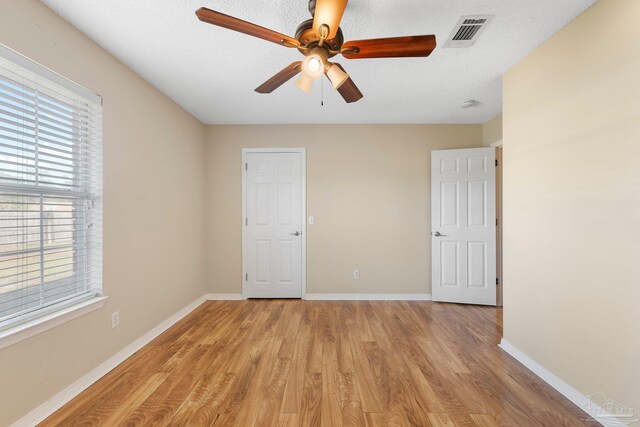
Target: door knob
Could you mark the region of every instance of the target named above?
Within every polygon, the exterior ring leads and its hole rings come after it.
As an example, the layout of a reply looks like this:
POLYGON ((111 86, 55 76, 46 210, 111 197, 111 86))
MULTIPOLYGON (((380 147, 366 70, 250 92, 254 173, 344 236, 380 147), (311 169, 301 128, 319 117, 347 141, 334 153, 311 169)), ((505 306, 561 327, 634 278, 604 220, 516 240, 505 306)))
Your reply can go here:
POLYGON ((289 233, 290 235, 295 236, 299 236, 301 233, 298 231, 294 232, 296 233, 289 233))
POLYGON ((442 234, 438 231, 436 231, 433 235, 436 237, 445 237, 447 236, 442 234))

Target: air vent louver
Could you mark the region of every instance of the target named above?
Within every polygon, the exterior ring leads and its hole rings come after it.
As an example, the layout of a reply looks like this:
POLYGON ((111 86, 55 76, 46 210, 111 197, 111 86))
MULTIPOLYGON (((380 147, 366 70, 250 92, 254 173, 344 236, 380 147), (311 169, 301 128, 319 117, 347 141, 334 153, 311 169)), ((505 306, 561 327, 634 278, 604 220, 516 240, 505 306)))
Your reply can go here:
POLYGON ((456 25, 445 45, 445 47, 454 48, 468 47, 473 45, 476 41, 481 33, 486 27, 493 17, 493 15, 478 15, 476 16, 463 16, 456 25))

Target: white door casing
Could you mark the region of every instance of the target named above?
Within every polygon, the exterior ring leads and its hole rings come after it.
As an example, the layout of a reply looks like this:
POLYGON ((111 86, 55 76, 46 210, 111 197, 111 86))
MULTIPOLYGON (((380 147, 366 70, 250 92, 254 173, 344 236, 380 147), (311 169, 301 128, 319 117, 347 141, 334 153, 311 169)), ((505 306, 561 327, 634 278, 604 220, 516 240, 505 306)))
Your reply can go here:
POLYGON ((243 149, 243 294, 244 298, 300 298, 304 296, 305 254, 305 201, 304 180, 305 168, 304 149, 243 149))
POLYGON ((496 225, 495 148, 468 149, 433 151, 431 156, 432 180, 432 295, 434 301, 488 305, 496 305, 496 225))

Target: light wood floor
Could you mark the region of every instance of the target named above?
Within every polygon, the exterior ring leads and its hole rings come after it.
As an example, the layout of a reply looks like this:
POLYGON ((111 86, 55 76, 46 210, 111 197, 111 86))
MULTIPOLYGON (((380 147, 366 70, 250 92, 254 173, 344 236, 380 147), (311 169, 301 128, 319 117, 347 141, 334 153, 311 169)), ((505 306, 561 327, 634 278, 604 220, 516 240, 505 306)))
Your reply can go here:
POLYGON ((428 302, 325 302, 273 300, 257 301, 207 302, 133 356, 45 421, 43 425, 72 426, 76 425, 269 426, 496 426, 594 426, 599 425, 497 347, 501 334, 501 310, 495 308, 439 304, 428 302))

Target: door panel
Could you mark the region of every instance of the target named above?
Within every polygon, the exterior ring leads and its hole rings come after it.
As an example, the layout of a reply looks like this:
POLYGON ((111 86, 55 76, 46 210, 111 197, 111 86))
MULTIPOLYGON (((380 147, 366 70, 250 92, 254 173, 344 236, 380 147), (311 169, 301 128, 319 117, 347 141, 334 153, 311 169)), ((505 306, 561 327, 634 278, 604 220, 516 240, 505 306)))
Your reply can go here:
POLYGON ((441 182, 441 215, 440 226, 458 226, 459 210, 458 182, 441 182))
POLYGON ((441 271, 440 282, 442 286, 453 287, 459 287, 459 256, 458 243, 449 241, 440 241, 441 255, 440 259, 441 263, 441 271))
POLYGON ((468 242, 467 268, 468 272, 468 286, 471 288, 487 288, 486 277, 486 242, 468 242))
POLYGON ((494 147, 473 149, 432 151, 432 294, 434 301, 492 305, 496 305, 496 268, 495 151, 494 147))
POLYGON ((248 298, 300 298, 302 294, 302 227, 303 223, 302 174, 302 153, 246 153, 245 182, 246 211, 245 226, 245 266, 244 296, 248 298))
POLYGON ((284 226, 291 226, 293 223, 293 208, 292 204, 293 200, 293 185, 288 183, 284 184, 278 184, 278 221, 279 225, 284 226))
POLYGON ((467 184, 467 193, 468 197, 467 210, 467 225, 470 227, 486 227, 486 200, 487 196, 486 191, 486 181, 469 181, 467 184))

